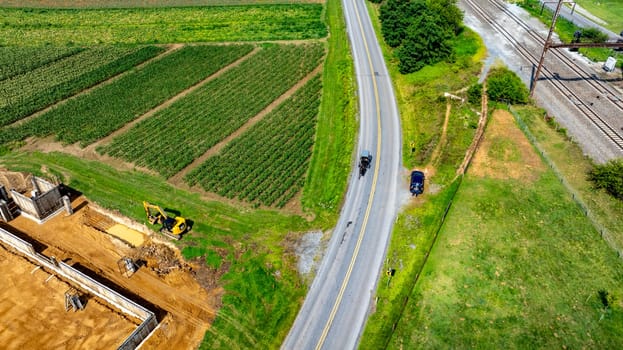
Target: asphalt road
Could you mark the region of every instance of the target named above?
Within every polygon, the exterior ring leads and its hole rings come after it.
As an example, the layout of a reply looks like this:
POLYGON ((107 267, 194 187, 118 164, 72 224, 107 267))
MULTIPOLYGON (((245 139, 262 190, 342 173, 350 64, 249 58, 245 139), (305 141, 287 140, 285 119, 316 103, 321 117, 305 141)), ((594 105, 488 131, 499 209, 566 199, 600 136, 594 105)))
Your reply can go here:
POLYGON ((359 88, 360 120, 360 130, 357 159, 362 150, 370 150, 373 156, 371 168, 360 178, 355 158, 345 202, 325 255, 301 309, 290 332, 282 345, 282 349, 355 349, 373 301, 377 281, 379 277, 397 210, 399 192, 408 191, 407 186, 401 179, 401 133, 398 113, 391 81, 363 0, 343 0, 343 9, 350 40, 359 88))

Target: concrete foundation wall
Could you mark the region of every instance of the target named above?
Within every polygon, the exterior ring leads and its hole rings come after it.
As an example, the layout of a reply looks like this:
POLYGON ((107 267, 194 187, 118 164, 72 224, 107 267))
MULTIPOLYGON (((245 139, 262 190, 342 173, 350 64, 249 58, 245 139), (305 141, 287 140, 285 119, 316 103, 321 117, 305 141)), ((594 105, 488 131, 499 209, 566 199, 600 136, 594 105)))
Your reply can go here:
POLYGON ((28 214, 38 220, 42 220, 54 213, 63 206, 59 187, 43 179, 37 177, 33 177, 32 180, 34 190, 37 194, 33 197, 22 194, 14 190, 10 190, 11 196, 22 212, 28 214))
POLYGON ((0 241, 12 247, 33 261, 51 271, 61 276, 65 279, 94 295, 106 301, 123 312, 141 320, 142 322, 135 330, 122 344, 118 349, 134 349, 156 328, 157 324, 155 316, 152 312, 81 272, 62 262, 58 261, 52 257, 47 257, 36 252, 31 244, 15 236, 4 229, 0 228, 0 241))

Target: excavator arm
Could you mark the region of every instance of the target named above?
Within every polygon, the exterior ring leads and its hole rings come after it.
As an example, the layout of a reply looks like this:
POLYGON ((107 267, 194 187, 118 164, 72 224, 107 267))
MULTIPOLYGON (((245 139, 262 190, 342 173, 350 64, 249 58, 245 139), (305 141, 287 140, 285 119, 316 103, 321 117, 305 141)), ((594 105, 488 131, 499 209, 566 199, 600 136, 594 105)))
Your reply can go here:
POLYGON ((148 219, 150 223, 150 224, 163 223, 168 217, 167 215, 159 206, 143 201, 143 205, 148 219))
POLYGON ((162 225, 160 232, 171 238, 178 240, 181 239, 181 235, 187 231, 188 227, 185 218, 176 216, 175 218, 169 217, 166 213, 160 206, 149 203, 150 202, 143 201, 143 205, 145 209, 148 220, 152 225, 157 223, 162 225))

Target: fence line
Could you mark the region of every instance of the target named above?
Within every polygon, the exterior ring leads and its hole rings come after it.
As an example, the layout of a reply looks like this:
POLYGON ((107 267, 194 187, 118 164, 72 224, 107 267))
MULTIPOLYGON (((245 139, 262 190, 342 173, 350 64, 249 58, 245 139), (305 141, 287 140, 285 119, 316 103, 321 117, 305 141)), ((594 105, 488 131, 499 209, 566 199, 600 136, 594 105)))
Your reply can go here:
POLYGON ((613 250, 617 252, 619 258, 623 258, 623 249, 617 244, 609 230, 602 225, 597 217, 595 217, 582 199, 580 194, 567 182, 552 160, 547 154, 541 146, 534 135, 532 134, 524 120, 509 105, 509 109, 517 122, 520 128, 540 154, 542 158, 552 170, 557 178, 570 194, 572 198, 604 240, 613 250))

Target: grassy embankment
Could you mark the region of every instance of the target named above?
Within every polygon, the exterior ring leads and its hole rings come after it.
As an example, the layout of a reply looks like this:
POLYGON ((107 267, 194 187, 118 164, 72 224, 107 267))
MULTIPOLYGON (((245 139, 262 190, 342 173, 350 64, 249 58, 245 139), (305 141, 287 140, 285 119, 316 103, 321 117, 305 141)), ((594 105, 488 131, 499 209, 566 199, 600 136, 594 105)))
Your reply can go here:
MULTIPOLYGON (((623 6, 621 6, 621 2, 617 0, 578 0, 574 2, 592 14, 605 22, 600 24, 615 33, 620 33, 623 29, 623 6)), ((572 6, 572 4, 565 4, 565 6, 572 6)))
MULTIPOLYGON (((547 27, 551 26, 553 14, 553 12, 545 8, 541 13, 541 5, 539 1, 530 0, 526 0, 517 2, 533 16, 540 19, 547 27)), ((560 16, 559 16, 556 23, 555 31, 562 42, 569 43, 573 41, 575 32, 582 29, 571 22, 560 16)), ((597 62, 603 62, 610 56, 620 59, 622 54, 610 48, 593 48, 589 49, 583 48, 578 51, 591 60, 597 62)), ((613 13, 623 12, 623 4, 619 3, 615 4, 614 3, 609 7, 613 13)), ((614 33, 619 33, 620 30, 615 30, 614 33)))
MULTIPOLYGON (((481 42, 473 32, 465 30, 453 44, 457 53, 455 64, 441 63, 427 67, 418 72, 403 76, 398 72, 396 60, 392 56, 392 52, 379 37, 394 85, 401 115, 401 124, 403 131, 403 162, 408 169, 416 168, 424 170, 427 174, 426 191, 424 195, 409 202, 403 209, 396 222, 386 261, 385 269, 396 269, 395 274, 388 284, 388 276, 383 276, 378 284, 376 309, 369 319, 361 343, 362 349, 378 349, 384 347, 391 333, 393 325, 398 322, 403 305, 424 262, 428 251, 433 243, 442 216, 459 185, 460 179, 456 179, 456 171, 475 133, 480 107, 442 97, 444 92, 465 96, 463 89, 476 82, 484 53, 481 42), (451 106, 446 137, 441 136, 448 102, 451 106)), ((370 4, 368 8, 379 36, 378 7, 370 4)))
MULTIPOLYGON (((145 200, 172 207, 194 222, 193 230, 179 243, 185 257, 201 259, 210 267, 224 274, 220 280, 227 292, 223 300, 223 307, 203 344, 202 348, 275 348, 279 346, 295 316, 305 290, 294 264, 295 260, 289 243, 308 229, 326 229, 335 221, 347 179, 356 127, 353 73, 339 2, 331 0, 326 7, 317 4, 302 6, 309 10, 302 15, 314 17, 311 22, 301 21, 312 33, 311 38, 324 37, 326 29, 318 30, 318 22, 325 28, 322 14, 333 30, 327 44, 329 53, 324 67, 330 67, 323 74, 324 88, 316 142, 308 180, 304 198, 304 205, 316 219, 312 222, 297 216, 285 215, 276 211, 239 208, 203 199, 198 195, 171 187, 161 178, 134 171, 120 171, 99 163, 82 160, 68 155, 12 152, 3 155, 0 164, 10 169, 55 175, 99 204, 143 223, 144 215, 140 201, 145 200)), ((93 27, 92 31, 70 40, 75 44, 87 45, 91 43, 130 41, 139 38, 152 42, 152 37, 146 35, 106 36, 93 27)), ((276 30, 265 39, 253 35, 258 31, 249 31, 244 38, 230 36, 221 40, 277 40, 285 38, 280 29, 271 29, 270 24, 285 21, 274 8, 252 7, 270 17, 266 30, 276 30)), ((123 22, 142 11, 136 10, 121 10, 111 13, 104 10, 100 13, 84 12, 123 22)), ((42 15, 39 20, 53 21, 62 27, 66 18, 56 10, 28 12, 42 15)), ((50 39, 60 37, 53 25, 48 32, 40 32, 43 42, 61 43, 50 39)), ((166 37, 158 37, 157 42, 182 41, 179 36, 166 37)), ((185 36, 183 41, 188 42, 204 40, 195 30, 195 36, 185 36)), ((285 35, 286 39, 301 39, 300 32, 285 35)), ((154 32, 164 32, 165 23, 159 23, 154 32)), ((180 9, 172 9, 167 14, 173 14, 180 9)), ((224 10, 217 7, 216 12, 223 14, 224 10)), ((217 40, 219 36, 213 35, 210 40, 217 40)), ((302 7, 296 4, 294 13, 302 7)), ((5 40, 17 37, 6 35, 5 40)))
MULTIPOLYGON (((508 115, 511 124, 492 132, 498 120, 490 121, 481 150, 487 161, 471 168, 464 179, 420 279, 410 296, 402 318, 389 343, 390 348, 621 348, 623 314, 620 301, 623 290, 622 261, 600 236, 551 169, 547 168, 508 115), (616 298, 607 310, 599 297, 600 290, 616 298), (526 150, 532 153, 533 162, 527 160, 526 150)), ((560 151, 560 143, 568 144, 550 130, 541 129, 556 140, 549 145, 559 149, 555 157, 562 161, 578 160, 586 165, 586 161, 560 151)), ((619 204, 618 229, 621 235, 621 212, 619 204)))

